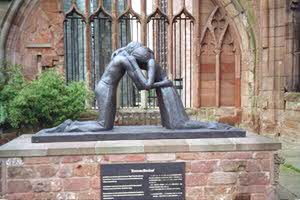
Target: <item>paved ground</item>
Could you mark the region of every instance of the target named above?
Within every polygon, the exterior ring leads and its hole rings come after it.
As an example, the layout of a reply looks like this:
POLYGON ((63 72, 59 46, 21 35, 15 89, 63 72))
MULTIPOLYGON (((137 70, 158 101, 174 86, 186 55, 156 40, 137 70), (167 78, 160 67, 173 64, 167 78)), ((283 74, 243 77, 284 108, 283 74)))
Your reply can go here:
POLYGON ((285 158, 285 165, 282 165, 280 169, 280 173, 279 184, 280 182, 279 190, 280 200, 300 200, 300 143, 295 143, 282 139, 279 140, 282 142, 282 151, 281 149, 280 155, 285 158))

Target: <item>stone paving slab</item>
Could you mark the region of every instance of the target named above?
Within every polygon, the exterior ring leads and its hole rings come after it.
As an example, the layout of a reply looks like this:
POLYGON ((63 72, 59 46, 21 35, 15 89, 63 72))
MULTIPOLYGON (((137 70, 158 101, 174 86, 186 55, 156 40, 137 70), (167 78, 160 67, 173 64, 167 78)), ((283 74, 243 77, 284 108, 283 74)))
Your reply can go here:
MULTIPOLYGON (((283 196, 279 199, 287 200, 292 199, 292 200, 296 199, 300 199, 300 173, 295 171, 295 170, 284 167, 286 166, 281 166, 280 171, 280 175, 279 182, 281 186, 281 190, 279 190, 280 195, 283 196)), ((279 140, 282 144, 282 148, 279 153, 280 156, 284 158, 285 162, 285 164, 291 165, 296 168, 300 169, 300 143, 292 142, 287 140, 283 138, 278 138, 279 140)))
POLYGON ((284 187, 280 185, 278 185, 277 189, 279 200, 298 200, 298 197, 294 194, 284 187))
POLYGON ((176 139, 154 140, 132 140, 110 141, 99 141, 77 142, 38 143, 32 143, 31 140, 32 134, 27 134, 23 135, 0 147, 0 157, 21 157, 44 156, 68 155, 115 154, 140 153, 184 152, 203 152, 252 151, 260 151, 273 150, 275 151, 281 148, 281 144, 274 140, 258 135, 247 132, 247 136, 243 138, 234 138, 236 139, 228 138, 192 139, 176 139))
POLYGON ((298 198, 300 198, 300 173, 298 173, 294 171, 283 166, 282 166, 280 170, 280 175, 279 182, 281 186, 282 186, 292 194, 298 198))

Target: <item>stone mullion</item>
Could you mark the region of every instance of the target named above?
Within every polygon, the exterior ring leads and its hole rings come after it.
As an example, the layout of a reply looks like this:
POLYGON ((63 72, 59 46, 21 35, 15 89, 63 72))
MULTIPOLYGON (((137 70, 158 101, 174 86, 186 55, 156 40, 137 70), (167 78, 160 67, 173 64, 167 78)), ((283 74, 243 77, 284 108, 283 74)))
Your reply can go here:
POLYGON ((86 7, 85 7, 86 25, 85 33, 86 35, 86 49, 85 47, 86 53, 85 61, 86 65, 87 73, 86 79, 87 77, 87 81, 89 88, 93 88, 92 78, 91 65, 91 27, 89 19, 90 3, 90 1, 89 0, 85 0, 86 7))
POLYGON ((235 107, 237 107, 237 108, 241 107, 241 58, 239 50, 236 50, 235 57, 235 107))
POLYGON ((220 61, 220 57, 221 51, 220 49, 216 49, 215 51, 216 55, 216 63, 215 68, 216 80, 215 78, 216 83, 215 87, 216 91, 215 90, 216 99, 215 97, 216 103, 216 107, 219 107, 220 105, 220 66, 221 68, 220 61))
POLYGON ((200 46, 201 32, 200 28, 201 28, 200 14, 199 9, 200 11, 200 4, 199 0, 193 0, 193 14, 195 18, 194 30, 193 41, 193 66, 193 82, 195 83, 195 87, 192 92, 195 92, 193 96, 193 106, 198 109, 201 105, 200 98, 201 89, 200 91, 200 68, 201 62, 200 55, 201 51, 200 46))
POLYGON ((181 0, 180 2, 181 6, 181 8, 185 8, 186 4, 185 5, 185 0, 181 0))
POLYGON ((168 37, 167 44, 168 50, 167 48, 168 54, 168 72, 168 77, 172 79, 173 79, 173 2, 172 0, 168 0, 168 7, 167 5, 168 13, 169 22, 168 27, 168 37))
POLYGON ((143 45, 147 45, 147 22, 146 5, 146 0, 140 0, 141 6, 141 42, 143 45))
POLYGON ((155 0, 154 3, 154 8, 160 7, 159 6, 159 0, 155 0))
MULTIPOLYGON (((146 0, 140 0, 141 6, 141 37, 140 39, 142 44, 146 46, 147 44, 147 22, 146 5, 146 0)), ((143 90, 141 92, 141 107, 143 108, 147 108, 147 91, 143 90)), ((146 77, 147 73, 145 72, 143 72, 146 77)))
MULTIPOLYGON (((112 0, 112 12, 111 10, 112 22, 111 26, 112 33, 111 37, 112 47, 111 46, 113 52, 114 51, 118 48, 118 29, 118 14, 117 10, 118 6, 118 0, 112 0)), ((116 107, 119 108, 120 108, 120 86, 118 86, 117 93, 116 107)))
MULTIPOLYGON (((158 46, 158 39, 160 36, 157 27, 159 26, 157 25, 158 21, 154 20, 152 20, 152 32, 153 46, 154 54, 156 55, 154 55, 156 59, 159 57, 159 53, 157 48, 158 46)), ((159 1, 157 0, 155 0, 155 4, 153 6, 153 10, 156 10, 154 9, 159 8, 159 1)))
POLYGON ((118 15, 117 11, 118 3, 117 5, 118 0, 112 0, 112 51, 113 51, 117 49, 119 45, 118 44, 118 15))

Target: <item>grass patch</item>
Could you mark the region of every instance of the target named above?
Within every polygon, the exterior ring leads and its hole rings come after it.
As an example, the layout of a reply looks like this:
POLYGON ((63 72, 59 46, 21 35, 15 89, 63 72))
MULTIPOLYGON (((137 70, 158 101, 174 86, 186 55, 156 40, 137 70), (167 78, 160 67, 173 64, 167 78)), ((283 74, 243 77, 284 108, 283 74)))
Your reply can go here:
POLYGON ((284 167, 294 171, 298 173, 300 173, 300 169, 290 164, 283 164, 284 167))

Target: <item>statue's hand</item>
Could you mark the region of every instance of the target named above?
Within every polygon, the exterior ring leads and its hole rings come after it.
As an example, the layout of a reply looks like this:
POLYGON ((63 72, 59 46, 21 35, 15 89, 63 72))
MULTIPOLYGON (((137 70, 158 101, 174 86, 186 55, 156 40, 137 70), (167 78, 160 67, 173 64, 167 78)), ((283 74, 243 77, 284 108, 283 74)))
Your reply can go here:
POLYGON ((150 85, 146 84, 144 88, 145 90, 149 90, 153 88, 153 85, 150 85))

